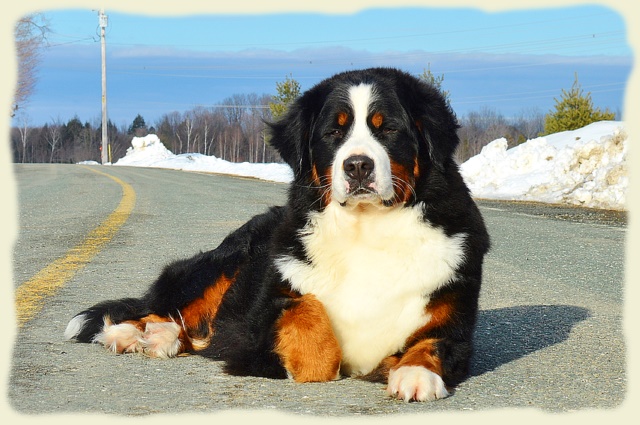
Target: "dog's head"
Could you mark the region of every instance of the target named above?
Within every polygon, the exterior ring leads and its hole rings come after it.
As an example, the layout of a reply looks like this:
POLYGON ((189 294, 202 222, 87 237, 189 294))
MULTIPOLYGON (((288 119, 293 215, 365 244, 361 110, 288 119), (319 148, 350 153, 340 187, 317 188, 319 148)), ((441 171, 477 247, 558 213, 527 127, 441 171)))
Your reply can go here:
POLYGON ((388 206, 414 201, 417 187, 428 173, 443 171, 452 160, 452 156, 458 143, 456 119, 441 93, 429 84, 404 72, 386 68, 375 68, 341 73, 323 81, 306 92, 295 101, 282 119, 270 125, 272 133, 271 143, 294 171, 294 186, 310 187, 316 191, 321 207, 335 201, 344 206, 364 203, 388 206))

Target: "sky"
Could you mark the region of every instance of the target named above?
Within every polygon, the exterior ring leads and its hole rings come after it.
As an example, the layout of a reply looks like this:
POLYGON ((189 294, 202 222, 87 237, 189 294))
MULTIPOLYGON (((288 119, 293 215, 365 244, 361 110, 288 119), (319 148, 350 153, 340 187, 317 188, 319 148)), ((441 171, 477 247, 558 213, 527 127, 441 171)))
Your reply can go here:
MULTIPOLYGON (((545 113, 552 109, 563 89, 570 89, 576 74, 584 91, 590 93, 596 106, 622 115, 626 84, 632 68, 633 56, 625 21, 618 11, 604 4, 491 12, 471 8, 401 7, 368 7, 354 13, 289 12, 245 14, 199 14, 155 16, 106 9, 107 81, 108 116, 116 125, 127 127, 139 113, 150 126, 163 115, 175 111, 182 113, 195 107, 220 107, 227 98, 236 94, 275 94, 276 83, 290 76, 299 81, 303 90, 336 72, 372 66, 395 66, 417 75, 429 68, 434 75, 444 77, 443 88, 449 92, 452 105, 459 116, 488 107, 510 118, 536 111, 545 113)), ((82 121, 99 124, 101 111, 101 68, 98 12, 87 8, 43 9, 50 28, 38 76, 37 90, 13 121, 42 125, 48 122, 65 122, 76 116, 82 121)))

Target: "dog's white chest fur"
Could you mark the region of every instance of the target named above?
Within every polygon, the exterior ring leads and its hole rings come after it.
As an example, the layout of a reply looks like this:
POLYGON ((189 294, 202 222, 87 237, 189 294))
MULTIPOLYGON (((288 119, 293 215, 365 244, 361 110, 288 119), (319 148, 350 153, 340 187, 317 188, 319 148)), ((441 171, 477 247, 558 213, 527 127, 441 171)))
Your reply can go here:
POLYGON ((372 206, 356 211, 331 202, 322 213, 313 213, 301 236, 311 263, 306 263, 289 256, 281 257, 275 262, 282 276, 290 282, 292 287, 303 294, 312 293, 324 304, 343 352, 342 373, 357 375, 369 373, 385 357, 402 349, 407 338, 430 319, 424 309, 430 293, 450 280, 463 259, 464 233, 449 237, 441 230, 430 226, 422 221, 421 205, 411 208, 377 208, 372 206))

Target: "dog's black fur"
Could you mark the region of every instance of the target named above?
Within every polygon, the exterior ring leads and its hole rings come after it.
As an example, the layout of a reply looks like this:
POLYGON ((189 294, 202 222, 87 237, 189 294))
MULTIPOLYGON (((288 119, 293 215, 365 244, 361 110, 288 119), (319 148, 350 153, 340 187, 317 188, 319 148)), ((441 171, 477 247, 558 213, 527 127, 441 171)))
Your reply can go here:
POLYGON ((384 200, 384 208, 422 208, 423 224, 440 230, 448 237, 465 234, 462 259, 452 278, 425 296, 425 311, 445 306, 448 313, 437 326, 416 331, 407 341, 405 349, 389 354, 390 367, 383 364, 365 375, 366 379, 386 381, 389 372, 411 347, 421 341, 434 340, 433 355, 441 364, 440 374, 448 387, 455 386, 467 375, 482 275, 483 258, 489 247, 489 238, 481 216, 452 158, 458 142, 456 117, 439 91, 423 81, 395 69, 375 68, 338 74, 311 88, 293 103, 284 117, 269 125, 271 132, 270 142, 293 169, 294 179, 290 186, 286 206, 272 208, 252 219, 230 235, 215 249, 168 265, 142 297, 102 302, 76 315, 76 328, 70 325, 66 337, 89 343, 105 329, 105 316, 113 324, 139 320, 152 314, 177 321, 190 339, 208 340, 206 347, 194 350, 181 335, 182 351, 193 351, 225 362, 225 370, 232 374, 284 378, 289 374, 275 347, 280 317, 299 302, 300 293, 282 275, 273 262, 284 255, 306 264, 313 263, 301 238, 301 230, 308 226, 311 211, 321 213, 333 201, 327 185, 333 177, 323 170, 330 170, 337 151, 348 137, 349 121, 336 126, 333 116, 350 107, 344 96, 347 88, 361 84, 373 84, 377 93, 372 109, 385 111, 385 128, 372 128, 373 137, 383 146, 392 162, 409 175, 410 187, 392 199, 384 200), (202 316, 197 325, 188 329, 179 321, 181 312, 196 300, 205 298, 205 291, 225 276, 233 279, 216 312, 202 316))

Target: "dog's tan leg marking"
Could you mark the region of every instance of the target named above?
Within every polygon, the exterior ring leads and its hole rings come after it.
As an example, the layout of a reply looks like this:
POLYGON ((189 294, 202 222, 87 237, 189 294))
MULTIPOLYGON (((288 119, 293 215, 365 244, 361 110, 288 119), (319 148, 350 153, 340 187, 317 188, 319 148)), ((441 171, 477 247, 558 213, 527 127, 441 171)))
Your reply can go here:
POLYGON ((284 366, 293 379, 298 382, 317 382, 333 380, 338 378, 341 359, 341 350, 333 331, 327 314, 322 303, 313 295, 307 294, 295 300, 294 305, 283 313, 276 323, 276 338, 275 351, 280 357, 284 366))

